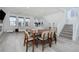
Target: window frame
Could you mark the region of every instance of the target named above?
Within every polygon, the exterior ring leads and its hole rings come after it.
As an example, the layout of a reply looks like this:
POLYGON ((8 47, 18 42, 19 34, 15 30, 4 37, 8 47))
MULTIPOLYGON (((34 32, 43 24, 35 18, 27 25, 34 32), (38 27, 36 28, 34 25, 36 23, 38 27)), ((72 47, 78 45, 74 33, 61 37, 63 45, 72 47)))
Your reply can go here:
POLYGON ((25 23, 25 27, 28 26, 29 26, 30 18, 25 18, 25 22, 23 23, 25 23), (27 22, 27 26, 26 24, 27 22), (27 19, 28 19, 28 20, 27 21, 27 19))
POLYGON ((24 17, 18 17, 18 23, 18 27, 24 27, 24 19, 25 21, 24 17), (23 19, 22 23, 21 21, 19 21, 19 18, 23 18, 23 19), (19 23, 20 22, 21 22, 20 26, 19 23))
POLYGON ((17 25, 16 21, 17 21, 17 17, 15 16, 9 16, 9 26, 16 27, 14 26, 18 26, 17 25), (10 17, 14 17, 16 20, 15 21, 11 21, 10 18, 10 17), (15 23, 15 25, 11 25, 11 22, 13 22, 15 23))

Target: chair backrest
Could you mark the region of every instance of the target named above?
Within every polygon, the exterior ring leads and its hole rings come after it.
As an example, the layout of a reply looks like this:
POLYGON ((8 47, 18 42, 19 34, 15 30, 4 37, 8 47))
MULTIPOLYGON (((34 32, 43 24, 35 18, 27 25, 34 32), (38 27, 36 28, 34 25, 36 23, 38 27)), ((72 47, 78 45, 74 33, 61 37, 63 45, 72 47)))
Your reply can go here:
POLYGON ((32 38, 26 30, 25 32, 25 39, 23 39, 29 41, 31 39, 35 40, 35 33, 32 32, 32 38))
POLYGON ((27 31, 23 32, 25 33, 25 37, 27 40, 30 36, 28 32, 27 31))
POLYGON ((48 33, 48 38, 51 38, 52 34, 52 32, 50 30, 48 33))
POLYGON ((44 33, 43 31, 41 36, 43 40, 47 40, 48 38, 48 31, 44 31, 44 33))
POLYGON ((49 31, 48 34, 48 38, 53 38, 54 32, 55 31, 49 31))
POLYGON ((54 32, 57 33, 57 27, 53 27, 54 32))

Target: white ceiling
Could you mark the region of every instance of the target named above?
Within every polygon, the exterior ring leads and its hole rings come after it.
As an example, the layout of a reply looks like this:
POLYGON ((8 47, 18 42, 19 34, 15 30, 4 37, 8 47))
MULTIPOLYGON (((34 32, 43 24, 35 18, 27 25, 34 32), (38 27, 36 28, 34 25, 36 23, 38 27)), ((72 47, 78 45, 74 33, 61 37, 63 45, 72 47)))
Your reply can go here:
POLYGON ((37 17, 35 16, 39 17, 44 16, 51 14, 53 14, 59 12, 64 12, 66 8, 61 7, 63 8, 59 7, 0 7, 0 9, 3 9, 6 13, 10 13, 15 14, 28 16, 32 16, 37 17))

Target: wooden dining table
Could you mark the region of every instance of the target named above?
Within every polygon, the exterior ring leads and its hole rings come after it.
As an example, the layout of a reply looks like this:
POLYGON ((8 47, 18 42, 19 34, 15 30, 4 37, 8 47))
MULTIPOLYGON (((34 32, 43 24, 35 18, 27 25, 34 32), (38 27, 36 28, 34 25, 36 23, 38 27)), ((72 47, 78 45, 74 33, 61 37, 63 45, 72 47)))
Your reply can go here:
POLYGON ((35 33, 35 35, 36 47, 38 47, 38 44, 41 44, 41 40, 39 39, 41 36, 43 31, 48 31, 50 30, 46 29, 40 27, 36 27, 38 28, 31 29, 32 33, 35 33))

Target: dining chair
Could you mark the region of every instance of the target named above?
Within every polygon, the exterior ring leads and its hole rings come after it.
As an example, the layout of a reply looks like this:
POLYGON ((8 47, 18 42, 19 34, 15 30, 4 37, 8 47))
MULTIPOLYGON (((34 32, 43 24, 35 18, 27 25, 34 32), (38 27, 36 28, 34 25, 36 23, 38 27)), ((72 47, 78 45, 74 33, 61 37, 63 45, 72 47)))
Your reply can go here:
POLYGON ((53 39, 53 32, 51 31, 48 32, 48 37, 49 47, 51 47, 53 39))
POLYGON ((54 32, 53 37, 55 39, 53 39, 55 42, 56 45, 57 41, 57 36, 56 32, 54 32))
POLYGON ((48 40, 48 31, 43 31, 41 37, 42 38, 38 38, 41 40, 42 46, 42 51, 44 51, 44 49, 45 41, 48 40))
POLYGON ((24 41, 24 46, 26 46, 26 53, 28 50, 28 45, 30 41, 32 44, 32 52, 34 52, 34 48, 35 40, 35 35, 36 34, 32 33, 32 38, 26 30, 24 33, 25 34, 24 41))
POLYGON ((54 28, 49 27, 49 42, 50 42, 49 46, 51 47, 52 40, 53 42, 54 40, 56 45, 57 40, 57 27, 52 27, 54 28))
POLYGON ((56 45, 57 41, 57 27, 53 27, 54 33, 53 37, 56 45))

